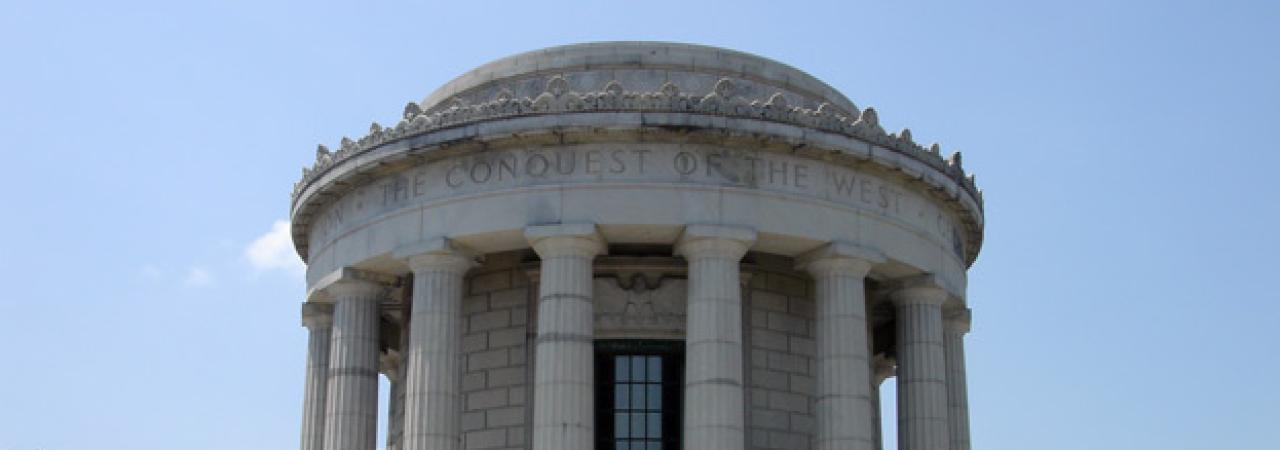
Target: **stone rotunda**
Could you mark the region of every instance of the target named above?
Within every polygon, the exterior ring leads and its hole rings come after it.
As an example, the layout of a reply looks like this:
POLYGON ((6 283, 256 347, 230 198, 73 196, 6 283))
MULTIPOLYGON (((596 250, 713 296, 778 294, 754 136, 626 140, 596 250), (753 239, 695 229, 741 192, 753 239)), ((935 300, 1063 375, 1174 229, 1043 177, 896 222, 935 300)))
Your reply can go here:
POLYGON ((319 151, 292 192, 292 241, 308 265, 302 321, 310 333, 301 442, 303 450, 371 450, 377 447, 379 408, 387 408, 386 445, 390 449, 697 450, 882 448, 879 386, 896 375, 900 450, 969 450, 963 335, 969 330, 965 271, 974 262, 983 239, 983 198, 956 153, 944 158, 937 147, 917 145, 908 130, 887 134, 872 108, 860 108, 832 87, 793 67, 742 52, 685 44, 624 42, 562 46, 511 56, 474 69, 405 108, 402 121, 319 151), (390 381, 389 405, 378 405, 379 373, 390 381))

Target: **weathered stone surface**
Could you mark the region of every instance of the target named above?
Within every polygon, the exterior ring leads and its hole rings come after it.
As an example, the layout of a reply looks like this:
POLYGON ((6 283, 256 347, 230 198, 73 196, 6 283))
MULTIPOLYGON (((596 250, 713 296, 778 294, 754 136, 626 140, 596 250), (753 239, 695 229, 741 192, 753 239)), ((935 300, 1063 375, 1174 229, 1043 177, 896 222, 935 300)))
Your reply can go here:
POLYGON ((969 445, 963 338, 968 329, 967 270, 976 258, 983 239, 983 199, 957 153, 945 157, 938 145, 920 146, 909 129, 889 134, 874 108, 860 108, 836 90, 799 70, 753 55, 708 47, 663 43, 599 43, 545 49, 499 60, 471 71, 403 109, 403 120, 315 150, 315 160, 295 187, 291 213, 295 245, 307 264, 307 325, 311 330, 302 445, 304 449, 372 449, 376 418, 379 360, 393 387, 389 449, 484 449, 589 450, 602 426, 595 422, 595 344, 608 339, 683 340, 683 448, 869 450, 881 445, 879 387, 884 378, 898 374, 900 440, 903 450, 965 450, 969 445), (335 309, 332 324, 316 311, 335 309))
MULTIPOLYGON (((315 277, 413 242, 448 236, 485 254, 524 247, 519 234, 525 225, 544 223, 594 222, 612 243, 619 226, 644 224, 671 228, 648 238, 674 233, 685 224, 724 221, 798 239, 776 241, 768 251, 794 255, 834 238, 852 242, 877 241, 885 254, 940 277, 958 297, 963 292, 963 272, 981 247, 982 201, 959 167, 959 159, 943 160, 940 154, 910 142, 909 134, 884 135, 874 110, 861 110, 834 89, 798 70, 761 58, 722 49, 666 43, 615 43, 571 46, 504 59, 463 76, 407 112, 412 116, 396 126, 372 127, 370 136, 346 141, 335 151, 323 150, 296 193, 293 211, 295 242, 315 277), (537 186, 574 184, 575 192, 551 195, 537 186), (824 218, 806 227, 795 227, 786 217, 824 218), (620 66, 599 66, 596 61, 628 61, 620 66), (712 186, 733 187, 729 190, 705 191, 712 186), (754 214, 763 208, 779 215, 754 214)), ((518 280, 501 273, 472 280, 471 293, 510 288, 518 280)), ((802 295, 803 284, 782 278, 763 282, 793 283, 783 294, 802 295)))
POLYGON ((541 260, 538 300, 538 316, 534 381, 533 450, 591 450, 594 445, 594 392, 592 259, 607 248, 592 224, 561 224, 529 227, 525 231, 525 235, 541 260))

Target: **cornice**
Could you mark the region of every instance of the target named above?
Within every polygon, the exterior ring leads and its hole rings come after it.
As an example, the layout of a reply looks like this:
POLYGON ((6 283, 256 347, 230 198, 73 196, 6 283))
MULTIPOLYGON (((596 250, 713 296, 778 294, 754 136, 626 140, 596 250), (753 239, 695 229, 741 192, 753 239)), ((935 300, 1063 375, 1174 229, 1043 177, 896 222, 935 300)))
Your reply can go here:
POLYGON ((450 105, 435 112, 425 112, 420 104, 411 102, 405 106, 402 120, 393 127, 384 127, 375 122, 370 127, 369 133, 358 139, 342 138, 337 152, 319 144, 313 166, 302 169, 302 178, 294 186, 291 198, 295 206, 304 190, 329 170, 345 161, 386 144, 448 128, 505 118, 563 113, 606 112, 661 112, 699 114, 769 120, 836 133, 886 148, 920 162, 946 175, 973 196, 981 209, 983 193, 976 187, 975 176, 964 173, 960 151, 944 159, 939 145, 935 143, 926 148, 913 140, 910 129, 905 128, 897 133, 886 133, 880 125, 875 109, 868 107, 853 117, 847 116, 825 103, 814 109, 791 106, 781 91, 763 99, 749 99, 738 95, 732 78, 721 78, 710 92, 703 94, 684 93, 673 83, 667 82, 659 90, 651 92, 626 91, 618 80, 608 81, 601 91, 581 92, 570 90, 564 76, 554 75, 547 80, 545 90, 536 97, 517 98, 507 89, 502 89, 489 101, 470 105, 456 96, 450 105))
MULTIPOLYGON (((302 170, 302 178, 294 186, 291 198, 295 245, 305 261, 307 213, 297 214, 311 207, 317 192, 322 200, 333 195, 324 192, 335 177, 325 177, 347 161, 361 167, 407 152, 419 152, 419 147, 439 136, 444 140, 441 144, 452 143, 451 135, 466 136, 482 123, 558 115, 572 117, 622 113, 683 115, 691 118, 704 117, 711 121, 743 119, 750 121, 771 122, 819 131, 871 145, 871 153, 856 157, 870 161, 890 171, 898 171, 955 204, 957 209, 970 211, 960 217, 967 229, 966 264, 973 264, 983 239, 983 198, 973 176, 963 172, 961 153, 955 152, 944 159, 938 143, 925 147, 915 142, 909 129, 889 134, 881 127, 875 109, 867 107, 853 117, 826 103, 812 109, 790 105, 782 91, 776 91, 766 98, 746 98, 739 94, 734 78, 722 76, 706 94, 682 92, 672 81, 651 92, 627 91, 617 79, 607 82, 600 91, 583 92, 571 90, 564 75, 548 75, 543 91, 535 97, 516 97, 509 88, 500 88, 490 101, 471 103, 456 95, 446 107, 435 106, 428 112, 420 104, 411 102, 405 106, 402 120, 392 128, 373 123, 368 134, 358 139, 343 138, 337 151, 322 145, 318 147, 314 164, 302 170), (953 183, 954 188, 943 186, 936 177, 891 160, 899 157, 920 163, 953 183), (884 151, 895 156, 884 158, 884 151)), ((769 130, 761 130, 762 138, 769 130)))

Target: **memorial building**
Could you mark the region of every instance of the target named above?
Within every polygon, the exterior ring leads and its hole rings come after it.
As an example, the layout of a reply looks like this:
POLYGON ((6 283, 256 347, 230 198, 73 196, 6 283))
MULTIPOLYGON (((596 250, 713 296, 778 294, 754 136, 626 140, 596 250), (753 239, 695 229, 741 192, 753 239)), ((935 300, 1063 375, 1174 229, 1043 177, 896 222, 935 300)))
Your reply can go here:
POLYGON ((292 241, 308 267, 301 321, 309 331, 301 443, 302 450, 374 450, 379 427, 385 427, 388 449, 423 450, 491 449, 604 450, 880 449, 882 421, 897 420, 899 450, 966 450, 970 449, 963 338, 969 328, 965 273, 977 256, 983 239, 983 199, 957 153, 944 157, 937 146, 916 144, 909 130, 885 132, 873 108, 861 108, 832 87, 799 70, 749 53, 672 43, 618 42, 562 46, 511 56, 477 67, 406 107, 398 124, 371 126, 367 135, 319 149, 292 193, 292 241), (881 418, 880 385, 888 377, 897 377, 897 418, 881 418), (389 404, 379 404, 379 375, 390 381, 389 404))

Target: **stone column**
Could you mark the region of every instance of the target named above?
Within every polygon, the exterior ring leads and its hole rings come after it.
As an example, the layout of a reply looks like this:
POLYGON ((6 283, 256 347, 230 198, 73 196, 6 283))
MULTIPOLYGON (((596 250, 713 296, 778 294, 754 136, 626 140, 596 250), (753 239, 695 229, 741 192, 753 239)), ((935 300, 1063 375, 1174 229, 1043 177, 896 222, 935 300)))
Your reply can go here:
POLYGON ((739 263, 757 237, 753 230, 720 226, 691 225, 686 228, 674 250, 688 261, 688 290, 683 448, 705 450, 741 450, 745 447, 743 373, 742 301, 739 263))
POLYGON ((309 336, 301 432, 301 450, 324 450, 324 437, 325 415, 333 305, 322 303, 303 303, 302 308, 302 323, 309 331, 309 336))
POLYGON ((874 444, 868 333, 864 279, 873 264, 884 260, 875 252, 848 244, 834 243, 800 257, 800 266, 811 273, 815 280, 816 295, 815 326, 815 450, 871 450, 874 444))
POLYGON ((471 256, 455 250, 447 241, 440 240, 407 259, 413 272, 412 303, 410 317, 410 335, 406 357, 406 374, 405 425, 403 450, 457 450, 460 446, 461 384, 461 346, 462 324, 461 304, 464 292, 464 275, 475 263, 471 256))
POLYGON ((403 450, 404 442, 406 394, 407 353, 410 339, 410 307, 411 299, 406 299, 401 304, 398 316, 399 336, 397 344, 397 349, 394 353, 395 371, 388 374, 390 391, 389 395, 387 435, 387 450, 403 450))
POLYGON ((380 364, 382 373, 387 377, 389 389, 387 412, 386 450, 398 450, 402 448, 404 425, 405 384, 403 376, 405 371, 402 357, 399 352, 390 350, 382 354, 380 364))
POLYGON ((944 349, 942 306, 947 297, 946 291, 926 281, 917 281, 906 284, 891 295, 896 308, 896 337, 898 372, 898 433, 900 450, 948 450, 949 441, 946 382, 946 359, 944 349))
POLYGON ((356 279, 344 279, 325 288, 335 299, 333 331, 330 359, 325 432, 325 450, 372 450, 376 447, 379 355, 379 312, 378 303, 385 290, 379 283, 356 279))
POLYGON ((966 308, 947 316, 944 322, 944 329, 947 378, 948 410, 951 450, 970 450, 969 419, 967 397, 966 372, 964 350, 964 335, 970 330, 971 318, 971 311, 966 308))
POLYGON ((541 260, 535 352, 533 423, 533 450, 592 450, 594 446, 594 393, 592 265, 593 258, 605 251, 605 245, 592 224, 530 226, 524 233, 541 260))
POLYGON ((895 364, 893 360, 883 355, 878 355, 873 358, 871 371, 872 375, 871 384, 873 405, 872 406, 873 427, 875 442, 875 449, 880 450, 884 449, 882 431, 883 419, 882 421, 881 387, 884 381, 894 374, 895 364))

